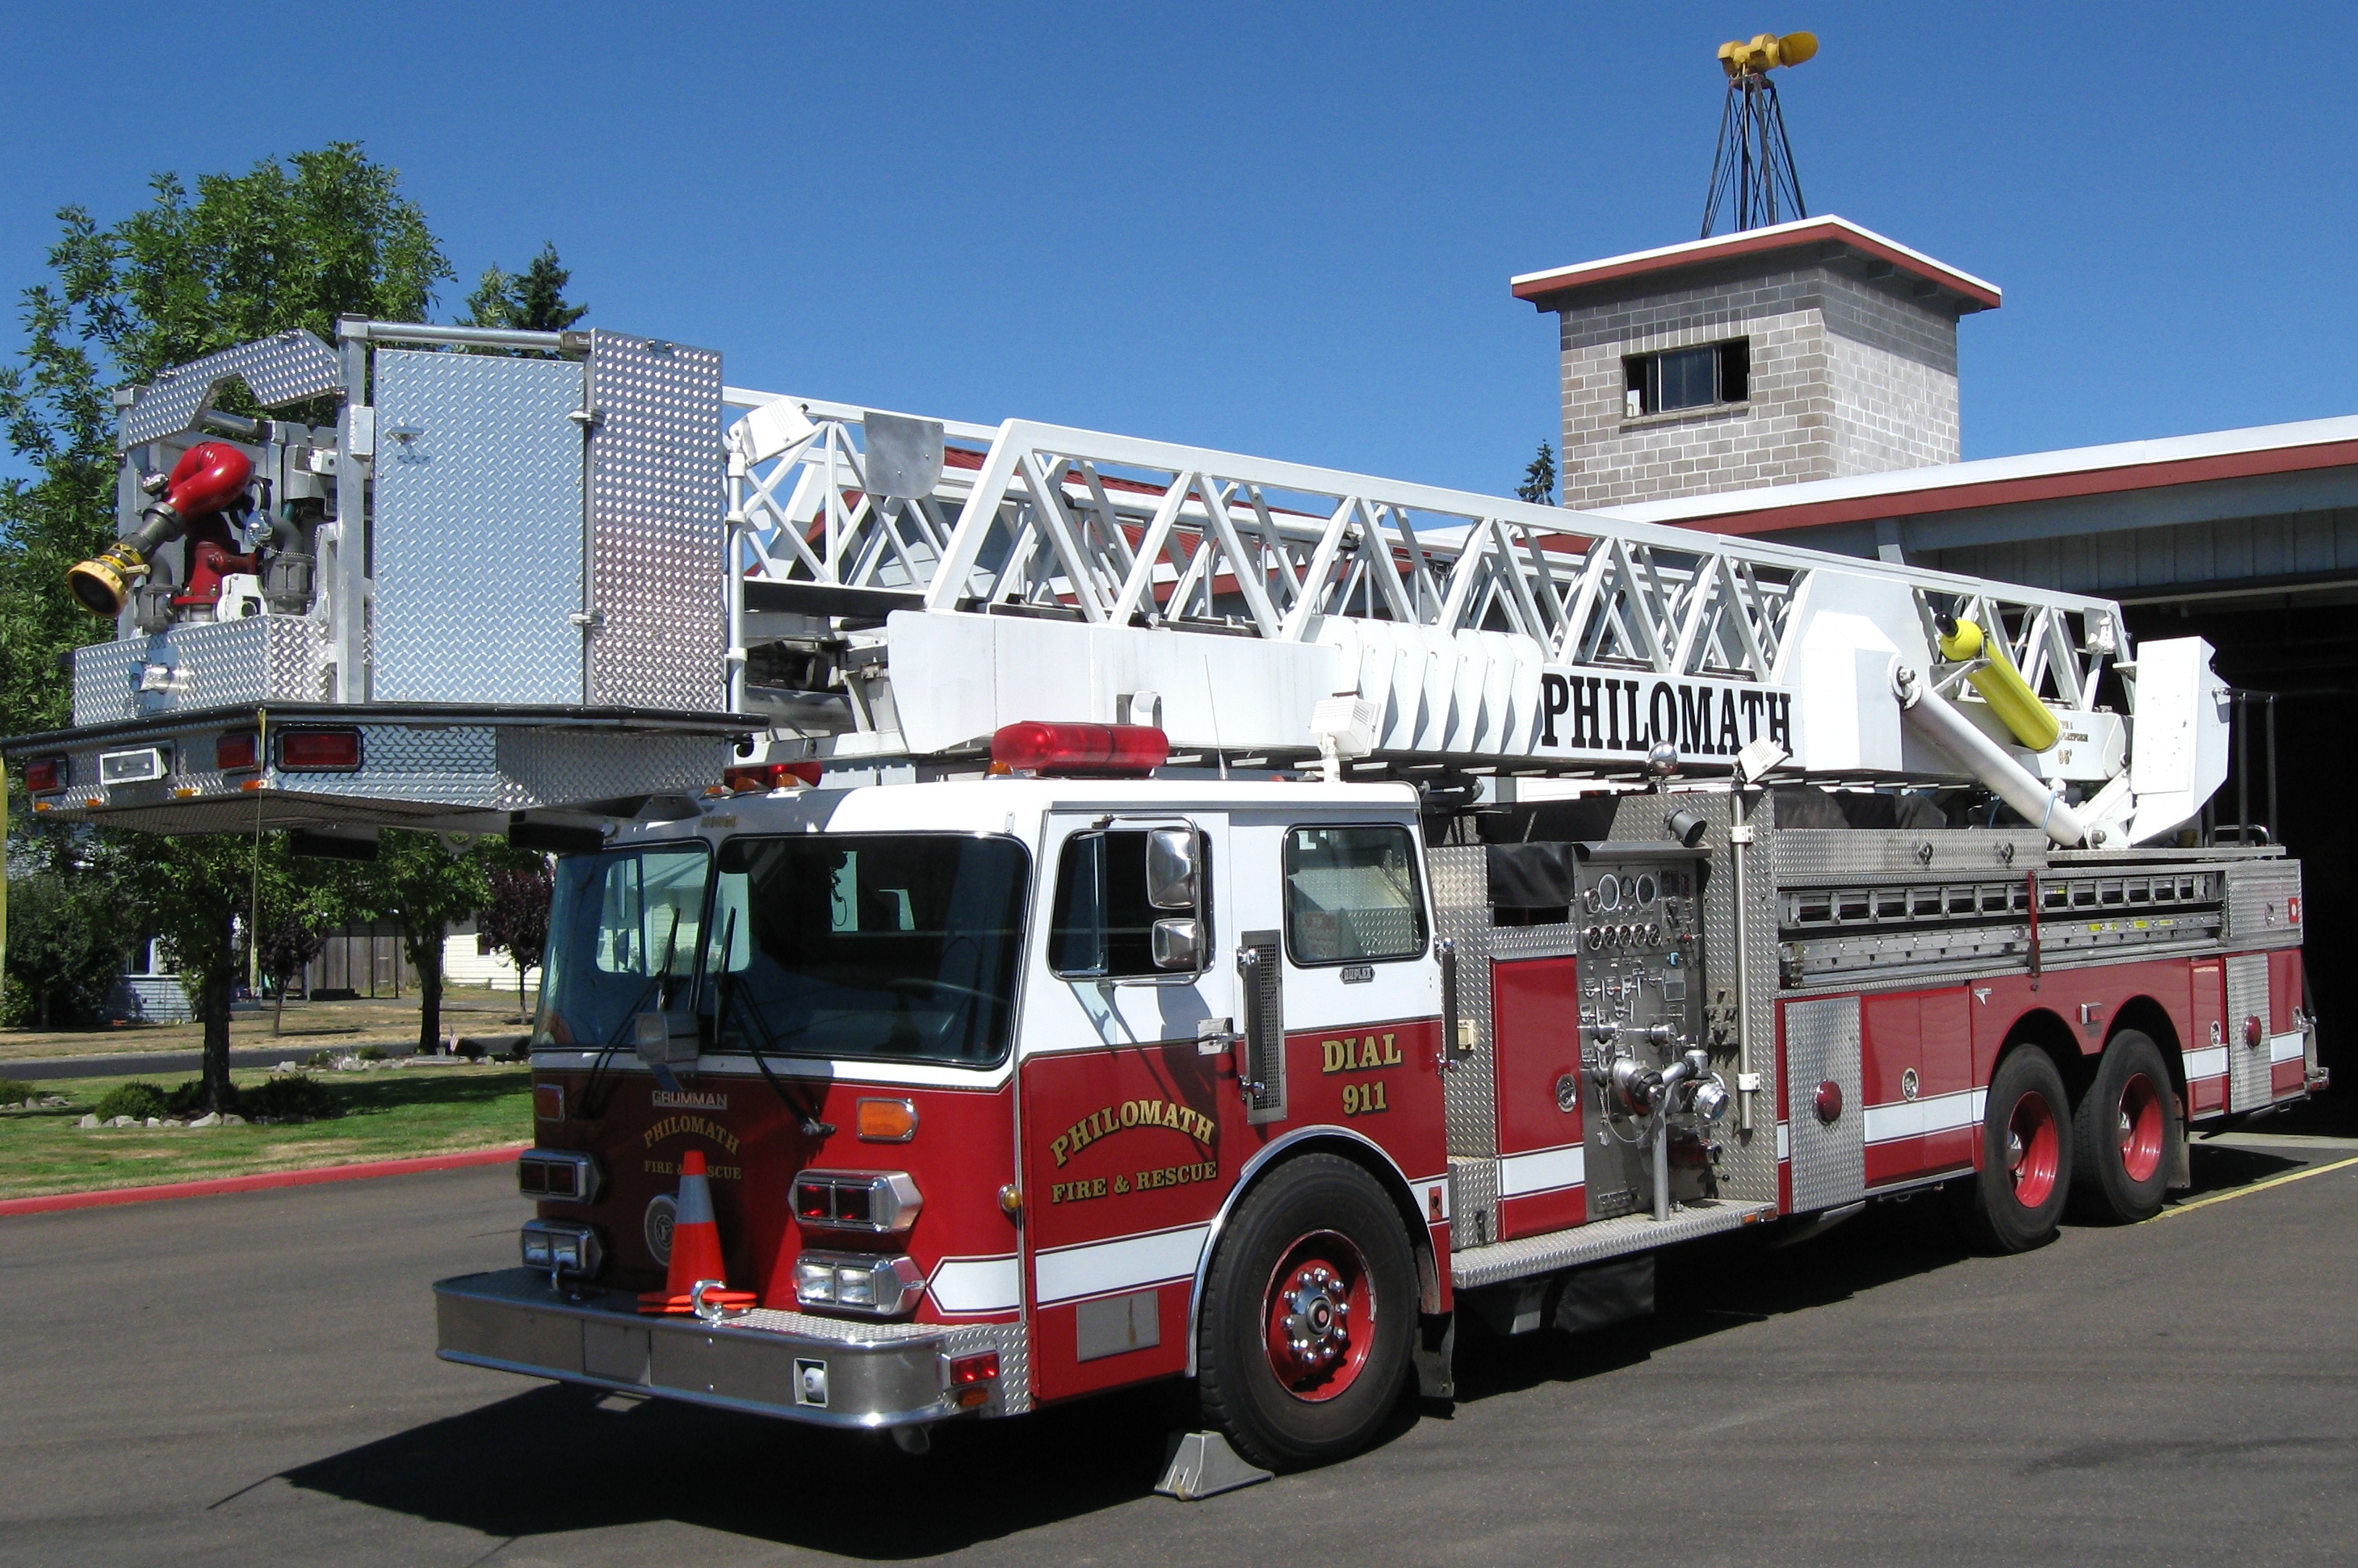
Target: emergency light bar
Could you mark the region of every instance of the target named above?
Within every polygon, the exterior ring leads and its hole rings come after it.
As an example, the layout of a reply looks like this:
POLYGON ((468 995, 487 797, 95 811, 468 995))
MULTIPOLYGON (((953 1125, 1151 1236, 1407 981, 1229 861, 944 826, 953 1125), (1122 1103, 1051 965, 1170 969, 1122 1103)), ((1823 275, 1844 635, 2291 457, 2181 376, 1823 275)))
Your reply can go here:
POLYGON ((1170 740, 1162 729, 1138 725, 1023 721, 1001 727, 991 736, 992 772, 1055 775, 1146 774, 1168 762, 1170 740))

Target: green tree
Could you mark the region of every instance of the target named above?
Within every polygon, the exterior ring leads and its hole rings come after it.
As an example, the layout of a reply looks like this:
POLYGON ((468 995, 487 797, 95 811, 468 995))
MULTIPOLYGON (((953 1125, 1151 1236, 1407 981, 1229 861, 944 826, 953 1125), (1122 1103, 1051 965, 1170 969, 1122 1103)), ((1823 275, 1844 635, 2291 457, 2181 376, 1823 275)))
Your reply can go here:
POLYGON ((561 264, 553 241, 545 245, 522 275, 507 274, 495 264, 486 269, 467 302, 468 325, 531 331, 561 331, 572 327, 588 313, 588 306, 569 304, 563 293, 572 276, 561 264))
POLYGON ((14 929, 6 952, 6 972, 20 999, 24 1016, 9 1021, 45 1029, 90 1026, 95 1022, 123 967, 124 957, 137 933, 104 878, 70 865, 10 879, 7 892, 14 929))
POLYGON ((110 388, 224 347, 298 327, 332 339, 335 317, 349 311, 395 320, 424 320, 438 284, 454 276, 419 208, 401 194, 397 171, 367 160, 358 144, 340 143, 285 159, 265 159, 245 174, 202 176, 192 194, 177 174, 157 175, 150 205, 105 228, 80 206, 60 210, 61 236, 48 256, 51 276, 23 293, 27 345, 19 362, 0 369, 0 416, 12 449, 38 476, 0 484, 0 732, 20 733, 65 724, 70 702, 59 658, 112 629, 81 611, 60 586, 66 569, 113 539, 115 459, 110 388))
POLYGON ((156 931, 203 1028, 201 1076, 209 1109, 224 1112, 235 1108, 230 1077, 231 1010, 236 986, 245 970, 242 926, 254 890, 257 844, 251 836, 209 835, 175 838, 142 833, 110 835, 92 871, 110 879, 126 905, 156 931))
POLYGON ((418 1050, 431 1052, 439 1047, 443 949, 450 926, 471 916, 492 900, 486 860, 491 846, 481 843, 453 853, 438 834, 390 829, 381 835, 377 860, 366 866, 352 892, 357 913, 362 918, 386 921, 398 927, 406 955, 419 975, 421 1012, 418 1050))
POLYGON ((1521 500, 1541 504, 1552 504, 1557 474, 1554 451, 1551 445, 1543 440, 1515 492, 1521 500))
POLYGON ((333 928, 352 919, 356 879, 347 863, 292 856, 283 837, 274 835, 257 881, 259 896, 256 920, 258 971, 270 982, 275 1000, 272 1033, 282 1033, 285 1001, 293 980, 319 954, 333 928))

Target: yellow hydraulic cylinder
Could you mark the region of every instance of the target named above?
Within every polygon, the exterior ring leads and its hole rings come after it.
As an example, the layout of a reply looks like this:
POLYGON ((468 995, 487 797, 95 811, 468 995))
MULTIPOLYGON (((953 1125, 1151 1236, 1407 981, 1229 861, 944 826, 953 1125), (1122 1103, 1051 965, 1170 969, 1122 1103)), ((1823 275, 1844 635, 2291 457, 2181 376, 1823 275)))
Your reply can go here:
POLYGON ((2061 735, 2061 722, 2039 697, 2007 657, 2002 641, 1988 641, 1975 622, 1960 619, 1938 644, 1943 657, 1954 663, 1980 659, 1983 663, 1965 677, 2017 741, 2029 751, 2041 753, 2055 745, 2061 735))

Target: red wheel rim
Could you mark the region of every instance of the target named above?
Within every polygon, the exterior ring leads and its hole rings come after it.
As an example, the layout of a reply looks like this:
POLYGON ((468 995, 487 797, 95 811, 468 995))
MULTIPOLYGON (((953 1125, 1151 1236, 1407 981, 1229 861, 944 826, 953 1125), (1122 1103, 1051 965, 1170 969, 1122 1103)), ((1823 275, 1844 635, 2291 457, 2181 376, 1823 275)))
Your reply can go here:
POLYGON ((2043 1096, 2034 1091, 2020 1096, 2009 1116, 2006 1135, 2005 1158, 2017 1201, 2025 1208, 2037 1209, 2049 1200, 2056 1185, 2061 1162, 2061 1137, 2054 1111, 2043 1096))
POLYGON ((1271 1277, 1264 1296, 1265 1343, 1271 1368, 1281 1387, 1305 1402, 1323 1402, 1343 1394, 1360 1376, 1374 1341, 1376 1305, 1368 1271, 1359 1249, 1347 1238, 1331 1231, 1316 1231, 1300 1238, 1286 1249, 1271 1277))
POLYGON ((2146 1074, 2134 1074, 2124 1087, 2116 1111, 2116 1128, 2122 1165, 2130 1181, 2140 1184, 2149 1181, 2160 1167, 2164 1136, 2164 1116, 2158 1088, 2146 1074))

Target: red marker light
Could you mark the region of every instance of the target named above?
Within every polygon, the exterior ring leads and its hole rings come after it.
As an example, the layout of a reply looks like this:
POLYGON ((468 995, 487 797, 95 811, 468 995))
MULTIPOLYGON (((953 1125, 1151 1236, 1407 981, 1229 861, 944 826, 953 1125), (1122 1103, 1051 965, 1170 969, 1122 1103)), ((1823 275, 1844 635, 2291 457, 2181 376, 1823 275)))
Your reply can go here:
POLYGON ((69 759, 63 756, 51 756, 33 760, 26 764, 23 773, 23 784, 28 794, 36 795, 61 792, 70 781, 69 759))
POLYGON ((216 743, 216 769, 223 773, 259 770, 261 764, 259 736, 251 730, 220 737, 216 743))
POLYGON ((1839 1119, 1844 1108, 1844 1094, 1840 1083, 1827 1079, 1819 1085, 1815 1092, 1813 1108, 1816 1115, 1823 1123, 1831 1124, 1839 1119))
POLYGON ((277 745, 279 768, 287 773, 357 772, 362 764, 362 736, 357 729, 330 730, 291 730, 280 731, 277 745))
POLYGON ((1170 741, 1161 729, 1144 726, 1025 721, 1002 727, 993 734, 991 746, 994 771, 1057 774, 1147 773, 1169 761, 1170 741))
POLYGON ((2255 1047, 2262 1044, 2265 1034, 2263 1022, 2259 1015, 2247 1016, 2243 1031, 2247 1046, 2255 1047))
POLYGON ((730 768, 724 771, 723 786, 732 793, 759 793, 785 787, 789 782, 799 782, 807 786, 816 787, 821 775, 822 764, 815 761, 811 762, 770 763, 730 768))

